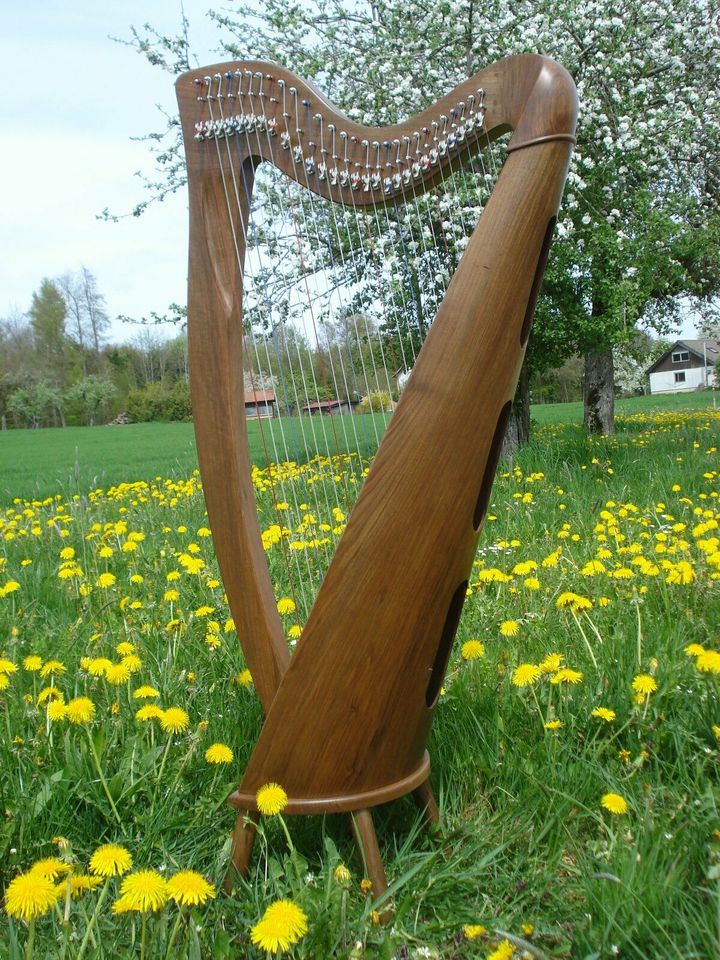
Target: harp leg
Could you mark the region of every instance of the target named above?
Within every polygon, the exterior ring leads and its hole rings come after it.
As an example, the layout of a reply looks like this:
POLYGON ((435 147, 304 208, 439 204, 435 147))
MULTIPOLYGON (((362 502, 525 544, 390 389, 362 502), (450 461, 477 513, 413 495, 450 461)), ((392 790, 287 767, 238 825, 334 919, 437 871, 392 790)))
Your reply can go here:
POLYGON ((249 811, 241 810, 237 817, 233 833, 230 864, 222 886, 227 895, 232 892, 233 884, 237 875, 243 876, 247 874, 256 834, 256 824, 252 819, 249 811))
MULTIPOLYGON (((387 890, 388 885, 371 814, 369 810, 360 810, 351 813, 352 826, 356 844, 365 873, 372 884, 372 892, 375 900, 387 890)), ((382 923, 387 922, 391 915, 387 908, 379 915, 382 923)))
POLYGON ((429 780, 426 780, 413 791, 413 798, 418 808, 423 813, 427 827, 432 827, 438 825, 440 820, 439 811, 435 797, 429 780))

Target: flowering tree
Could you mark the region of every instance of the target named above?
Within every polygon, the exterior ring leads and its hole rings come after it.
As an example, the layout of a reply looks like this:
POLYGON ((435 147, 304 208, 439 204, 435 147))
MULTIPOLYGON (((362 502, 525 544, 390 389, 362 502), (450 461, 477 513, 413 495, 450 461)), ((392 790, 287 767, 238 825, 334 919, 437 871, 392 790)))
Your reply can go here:
MULTIPOLYGON (((528 367, 537 370, 557 365, 572 352, 585 354, 585 423, 591 431, 611 432, 613 425, 613 345, 626 340, 640 320, 664 333, 677 316, 680 296, 691 295, 700 303, 710 300, 719 289, 720 119, 720 35, 717 0, 490 0, 481 8, 472 0, 373 0, 328 0, 266 0, 261 9, 241 4, 231 13, 210 13, 219 28, 221 54, 234 58, 250 57, 280 62, 315 82, 354 119, 367 124, 387 123, 415 112, 491 61, 515 53, 542 52, 565 64, 577 83, 581 107, 576 148, 531 343, 528 367)), ((132 36, 137 49, 153 62, 173 73, 190 67, 189 31, 186 21, 178 38, 162 37, 148 28, 132 36)), ((148 185, 155 196, 177 188, 182 182, 177 123, 169 121, 176 140, 157 149, 161 177, 148 185)))

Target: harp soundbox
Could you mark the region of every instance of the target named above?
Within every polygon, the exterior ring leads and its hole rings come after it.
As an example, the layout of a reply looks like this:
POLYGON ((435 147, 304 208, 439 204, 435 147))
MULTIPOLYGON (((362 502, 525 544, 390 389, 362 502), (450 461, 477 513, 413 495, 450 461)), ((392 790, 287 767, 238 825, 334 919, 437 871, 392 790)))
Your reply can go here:
MULTIPOLYGON (((235 626, 266 717, 239 788, 229 799, 238 812, 228 879, 247 870, 255 831, 256 791, 270 781, 283 785, 290 814, 349 812, 375 895, 384 893, 386 882, 370 810, 412 791, 430 820, 437 818, 426 743, 455 635, 533 317, 574 140, 577 106, 575 86, 564 68, 539 55, 502 59, 408 121, 380 128, 363 127, 342 114, 317 89, 282 67, 254 61, 217 65, 183 74, 177 81, 190 199, 188 335, 195 432, 209 522, 235 626), (298 489, 303 469, 276 421, 257 420, 269 463, 260 483, 249 454, 245 390, 250 377, 251 401, 274 394, 296 436, 321 429, 312 414, 328 406, 353 405, 347 370, 372 392, 394 364, 412 370, 370 468, 358 457, 357 487, 364 481, 332 557, 319 563, 296 531, 322 521, 318 488, 335 486, 334 518, 343 517, 351 499, 337 475, 298 489), (344 282, 354 303, 366 288, 363 346, 359 363, 340 351, 325 364, 330 399, 321 400, 317 366, 305 370, 287 345, 300 342, 339 309, 338 289, 344 282), (292 656, 273 589, 284 571, 299 580, 315 579, 316 597, 296 604, 306 621, 292 656), (257 486, 278 511, 273 573, 256 497, 257 486), (503 165, 489 194, 502 136, 507 134, 503 165), (279 338, 277 313, 300 319, 279 338), (455 228, 470 219, 468 235, 459 239, 455 228), (270 465, 294 460, 293 471, 270 465)), ((353 448, 361 422, 377 426, 378 414, 333 417, 327 448, 314 444, 327 459, 353 448), (351 430, 350 441, 331 446, 340 429, 351 430)), ((325 549, 330 535, 311 540, 325 549)))

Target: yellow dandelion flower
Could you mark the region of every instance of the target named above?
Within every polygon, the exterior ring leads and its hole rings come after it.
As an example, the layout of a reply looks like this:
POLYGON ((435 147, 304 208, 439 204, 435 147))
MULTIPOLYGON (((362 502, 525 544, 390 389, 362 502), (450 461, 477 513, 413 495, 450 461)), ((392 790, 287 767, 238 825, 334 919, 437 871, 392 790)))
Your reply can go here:
POLYGON ((215 897, 215 889, 202 875, 192 870, 184 870, 177 873, 167 881, 167 889, 169 897, 181 905, 194 906, 204 904, 207 900, 215 897))
POLYGON ((712 725, 712 729, 713 733, 716 738, 716 739, 720 741, 720 725, 712 725))
POLYGON ((615 793, 606 793, 601 798, 600 802, 602 807, 615 815, 622 815, 626 813, 628 809, 627 801, 620 795, 615 793))
POLYGON ((66 672, 66 668, 64 664, 57 660, 49 660, 44 664, 40 670, 40 674, 42 678, 46 678, 52 674, 59 676, 66 672))
POLYGON ((288 637, 291 639, 297 639, 301 636, 302 628, 296 624, 291 626, 288 630, 288 637))
POLYGON ((236 682, 241 686, 246 687, 252 685, 253 681, 251 673, 249 669, 245 669, 239 673, 236 678, 236 682))
POLYGON ((45 686, 38 694, 37 699, 38 706, 49 700, 59 700, 64 701, 64 697, 61 691, 53 685, 45 686))
POLYGON ((142 668, 142 660, 135 654, 124 655, 121 661, 122 666, 128 669, 131 674, 137 673, 142 668))
POLYGON ((512 678, 513 686, 523 687, 531 685, 537 681, 541 675, 540 667, 534 664, 528 663, 522 663, 514 671, 512 678))
POLYGON ((706 650, 697 657, 695 665, 699 671, 704 672, 718 674, 720 673, 720 652, 713 650, 706 650))
POLYGON ((133 692, 133 697, 136 699, 145 699, 156 698, 160 696, 159 691, 149 685, 142 685, 133 692))
POLYGON ((464 660, 469 661, 480 659, 485 655, 485 647, 483 643, 477 640, 471 640, 464 643, 461 648, 461 655, 464 660))
POLYGON ((90 660, 87 665, 87 671, 94 676, 100 676, 104 675, 107 669, 112 666, 112 662, 107 658, 102 657, 96 658, 90 660))
POLYGON ((108 588, 112 586, 116 583, 116 579, 115 575, 109 572, 105 572, 100 574, 96 581, 96 586, 103 588, 108 588))
POLYGON ((186 711, 181 708, 175 707, 170 707, 163 712, 161 719, 161 726, 166 732, 173 733, 180 733, 186 731, 189 725, 189 717, 186 711))
POLYGON ((487 960, 510 960, 510 959, 516 951, 515 946, 508 940, 504 938, 498 945, 487 957, 487 960))
POLYGON ((50 721, 57 722, 65 719, 66 715, 66 706, 62 698, 51 701, 48 705, 47 710, 47 716, 50 721))
POLYGON ((120 876, 126 873, 132 868, 133 860, 132 856, 126 848, 120 845, 112 843, 107 843, 97 848, 90 859, 89 866, 91 873, 104 877, 120 876))
POLYGON ((695 657, 699 656, 705 652, 705 648, 701 645, 696 643, 692 643, 684 647, 684 653, 689 656, 693 656, 695 657))
POLYGON ((107 682, 113 685, 118 686, 122 685, 129 680, 131 673, 127 666, 123 663, 111 663, 105 670, 105 678, 107 682))
POLYGON ((550 731, 554 731, 559 729, 563 726, 563 722, 558 719, 554 719, 544 723, 544 728, 550 731))
POLYGON ((261 787, 257 792, 256 797, 258 809, 263 815, 272 816, 279 814, 286 807, 288 800, 285 790, 277 783, 271 782, 261 787))
POLYGON ((282 616, 291 614, 295 612, 296 608, 295 602, 291 598, 283 597, 277 603, 277 607, 278 611, 282 616))
POLYGON ((560 594, 556 601, 556 607, 559 609, 569 609, 576 613, 586 610, 592 609, 593 604, 590 599, 581 595, 571 592, 567 592, 560 594))
POLYGON ((168 883, 162 875, 153 869, 143 869, 127 875, 122 882, 120 889, 120 899, 115 903, 121 903, 121 907, 117 910, 113 906, 114 912, 123 912, 130 911, 143 913, 160 910, 166 904, 169 897, 168 883))
POLYGON ((122 641, 116 645, 116 652, 122 657, 124 657, 134 653, 135 651, 135 646, 133 643, 126 641, 122 641))
POLYGON ((0 673, 0 691, 3 691, 9 687, 10 683, 9 677, 5 673, 0 673))
POLYGON ((681 560, 670 569, 666 577, 666 582, 670 584, 685 585, 693 583, 695 579, 695 573, 691 564, 687 561, 681 560))
POLYGON ((93 718, 95 713, 95 705, 88 697, 78 697, 69 701, 65 709, 65 716, 72 724, 82 724, 90 722, 93 718))
POLYGON ((5 658, 0 658, 0 674, 8 674, 10 675, 17 672, 17 668, 16 664, 9 660, 5 658))
POLYGON ((465 939, 472 940, 484 935, 487 931, 483 925, 475 924, 467 924, 462 927, 465 939))
POLYGON ((592 710, 591 716, 601 719, 609 723, 614 721, 616 718, 616 714, 614 710, 603 707, 598 707, 592 710))
POLYGON ((154 719, 162 719, 164 715, 164 711, 157 704, 148 704, 138 709, 135 715, 135 719, 141 722, 145 722, 154 719))
POLYGON ((561 668, 550 680, 551 684, 569 683, 574 685, 583 681, 583 673, 569 668, 561 668))
POLYGON ((8 885, 5 897, 5 909, 9 916, 29 922, 51 910, 62 894, 52 880, 40 874, 30 871, 15 877, 8 885))
POLYGON ((651 675, 647 674, 637 674, 632 681, 632 688, 635 693, 644 696, 651 694, 657 690, 657 683, 651 675))
POLYGON ((535 577, 529 577, 524 580, 523 584, 526 589, 533 591, 539 590, 541 585, 539 579, 535 577))
POLYGON ((344 864, 340 863, 335 869, 334 873, 334 877, 337 883, 338 883, 342 886, 346 886, 350 884, 351 880, 351 874, 349 869, 344 864))
POLYGON ((478 582, 481 583, 506 582, 510 577, 495 567, 481 570, 478 574, 478 582))
POLYGON ((103 882, 101 877, 84 874, 73 874, 70 879, 71 894, 74 899, 78 899, 85 893, 94 889, 103 882))
POLYGON ((560 670, 564 656, 558 653, 549 653, 539 665, 541 672, 546 673, 554 673, 560 670))
POLYGON ((72 871, 72 866, 56 857, 51 856, 40 860, 34 863, 28 872, 35 873, 48 879, 54 881, 64 876, 72 871))
POLYGON ((232 763, 234 756, 232 749, 226 745, 221 743, 214 743, 205 751, 205 758, 208 763, 215 764, 223 764, 232 763))
POLYGON ((163 595, 163 599, 167 602, 175 602, 179 599, 180 595, 178 591, 174 589, 167 589, 163 595))
POLYGON ((520 630, 519 623, 514 620, 504 620, 500 626, 500 632, 503 637, 513 637, 518 635, 520 630))
POLYGON ((287 950, 304 936, 308 931, 307 917, 303 910, 290 900, 279 900, 269 906, 261 919, 251 930, 251 941, 261 949, 270 953, 287 950))
POLYGON ((34 672, 38 671, 42 668, 43 662, 41 657, 37 655, 28 655, 23 661, 23 666, 26 671, 30 672, 34 672))

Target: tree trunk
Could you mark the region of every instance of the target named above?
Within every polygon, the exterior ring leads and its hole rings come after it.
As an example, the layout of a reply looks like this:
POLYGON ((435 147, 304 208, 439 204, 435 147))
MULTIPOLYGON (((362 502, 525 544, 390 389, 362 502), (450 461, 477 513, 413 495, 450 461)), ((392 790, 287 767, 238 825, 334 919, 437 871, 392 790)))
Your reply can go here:
POLYGON ((583 383, 584 424, 589 433, 610 435, 614 433, 614 370, 612 348, 585 353, 585 369, 583 383))
POLYGON ((519 448, 528 442, 530 434, 530 380, 528 364, 523 364, 515 396, 513 400, 512 410, 503 444, 501 455, 502 460, 511 461, 519 448))

